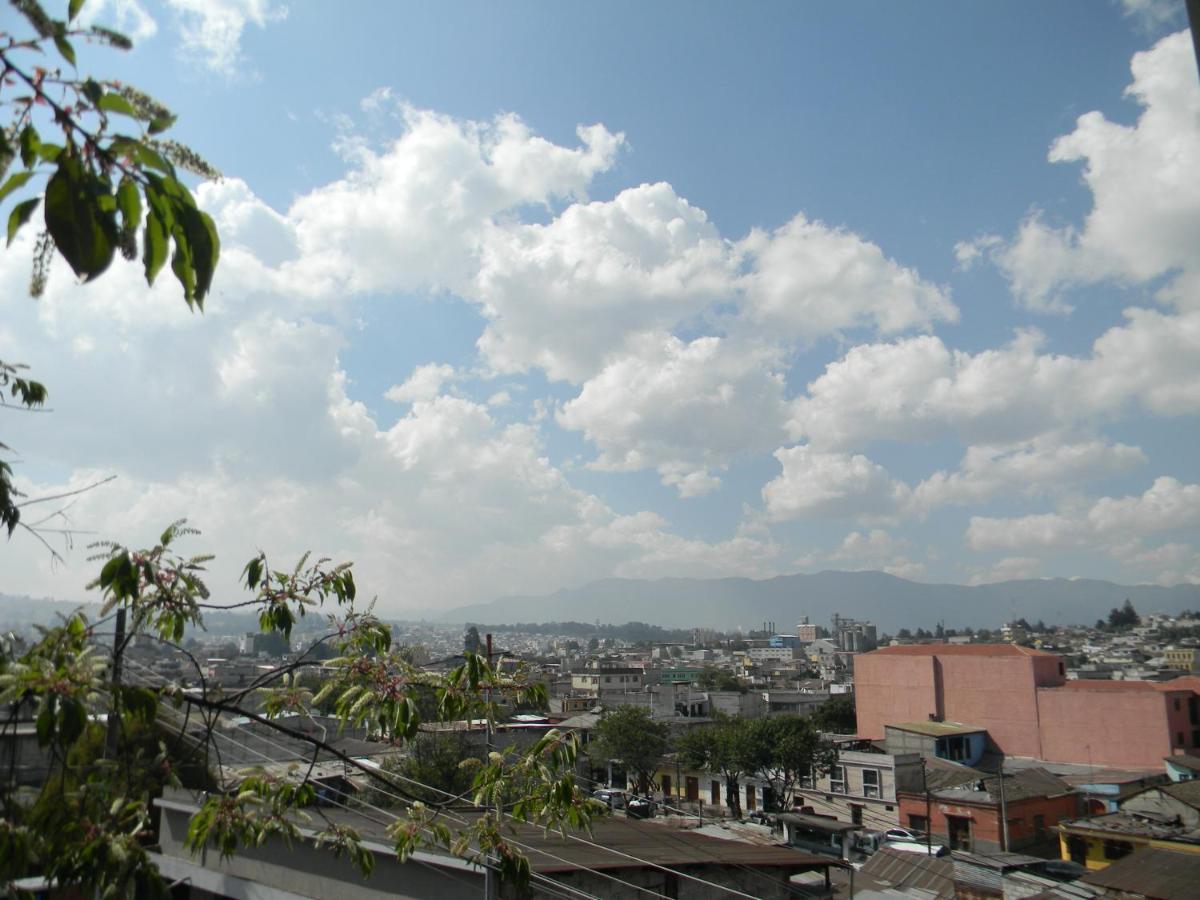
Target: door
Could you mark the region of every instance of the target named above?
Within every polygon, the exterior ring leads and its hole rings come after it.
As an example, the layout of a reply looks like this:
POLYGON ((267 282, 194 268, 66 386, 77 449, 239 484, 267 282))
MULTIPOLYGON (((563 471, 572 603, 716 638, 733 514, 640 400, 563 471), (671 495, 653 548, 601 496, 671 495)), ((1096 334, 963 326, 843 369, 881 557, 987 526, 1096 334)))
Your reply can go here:
POLYGON ((685 776, 685 793, 687 801, 696 802, 699 800, 699 785, 698 778, 694 776, 685 776))
POLYGON ((710 797, 710 803, 714 805, 720 805, 720 782, 717 780, 711 780, 710 797))
POLYGON ((965 817, 953 816, 946 816, 950 850, 956 850, 971 851, 971 820, 965 817))
POLYGON ((669 798, 671 794, 672 784, 670 775, 664 775, 661 777, 662 791, 665 798, 669 798))
POLYGON ((756 809, 756 796, 755 787, 752 785, 746 785, 746 798, 745 805, 747 811, 752 811, 756 809))

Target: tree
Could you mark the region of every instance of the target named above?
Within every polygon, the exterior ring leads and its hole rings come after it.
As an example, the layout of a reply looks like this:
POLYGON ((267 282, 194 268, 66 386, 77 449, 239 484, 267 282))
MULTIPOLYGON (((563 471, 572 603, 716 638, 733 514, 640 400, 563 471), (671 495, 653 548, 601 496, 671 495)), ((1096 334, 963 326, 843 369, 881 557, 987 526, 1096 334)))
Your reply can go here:
MULTIPOLYGON (((7 219, 6 238, 8 247, 41 208, 42 228, 34 246, 30 292, 35 298, 43 292, 53 257, 58 253, 84 283, 106 272, 118 252, 129 261, 138 255, 138 232, 142 234, 142 264, 147 282, 152 284, 168 260, 189 307, 201 310, 219 260, 220 243, 213 219, 199 208, 177 169, 212 179, 220 174, 191 149, 163 136, 177 119, 166 107, 135 87, 81 75, 75 68, 75 42, 84 41, 126 51, 133 45, 127 36, 101 26, 82 26, 76 21, 84 0, 69 0, 65 19, 52 18, 37 0, 11 0, 27 33, 0 31, 0 105, 6 118, 0 124, 0 201, 15 199, 7 219)), ((23 374, 27 367, 11 360, 0 360, 0 405, 29 411, 45 404, 47 387, 23 374), (5 388, 17 405, 2 402, 5 388)), ((0 524, 10 535, 21 526, 56 554, 42 535, 48 528, 21 522, 22 496, 13 483, 11 464, 0 458, 0 524)))
POLYGON ((695 684, 698 689, 706 691, 732 691, 745 692, 746 688, 732 672, 715 666, 707 666, 698 675, 695 684))
POLYGON ((802 779, 814 771, 827 771, 836 759, 836 753, 831 744, 825 742, 811 720, 797 716, 779 716, 745 722, 754 752, 751 763, 753 772, 768 783, 776 803, 783 809, 792 808, 795 792, 802 779))
POLYGON ((913 636, 911 631, 908 627, 904 627, 899 629, 897 633, 897 637, 903 640, 910 640, 913 636))
POLYGON ((649 712, 639 707, 619 706, 604 713, 594 729, 590 752, 601 758, 620 761, 635 778, 639 794, 648 794, 652 789, 653 777, 669 748, 669 730, 665 724, 654 721, 649 712))
MULTIPOLYGON (((230 604, 211 603, 203 578, 207 556, 180 557, 174 547, 194 531, 180 522, 168 527, 155 547, 137 552, 115 544, 99 545, 102 568, 93 584, 105 601, 96 623, 78 611, 15 657, 0 660, 0 708, 8 709, 7 730, 24 709, 34 710, 38 743, 50 753, 52 774, 34 798, 18 790, 11 773, 0 791, 0 885, 37 873, 62 886, 85 886, 99 897, 165 896, 165 886, 145 853, 154 840, 150 803, 164 784, 178 784, 180 770, 193 765, 210 793, 190 824, 187 843, 194 852, 212 846, 223 858, 274 835, 298 842, 305 808, 317 796, 310 782, 252 772, 228 783, 225 771, 209 770, 206 751, 221 717, 239 716, 310 748, 313 757, 326 753, 401 799, 401 807, 388 833, 401 860, 420 847, 437 847, 499 868, 504 878, 528 879, 529 864, 505 838, 506 822, 516 819, 558 829, 586 827, 593 807, 574 784, 575 737, 552 730, 522 753, 494 754, 475 770, 468 797, 445 797, 436 785, 417 785, 442 799, 415 796, 411 783, 377 772, 314 735, 295 730, 279 719, 285 714, 305 716, 324 706, 347 725, 368 727, 401 747, 418 736, 421 717, 414 697, 419 690, 432 691, 443 718, 495 718, 502 702, 545 702, 545 688, 520 673, 501 676, 481 657, 468 653, 462 665, 445 675, 415 669, 391 649, 391 630, 367 609, 356 608, 357 589, 350 565, 303 557, 293 568, 275 569, 261 553, 247 562, 241 578, 252 599, 230 604), (263 632, 288 638, 300 618, 324 606, 330 613, 330 631, 318 642, 332 644, 339 654, 325 665, 330 675, 315 695, 295 677, 308 660, 305 654, 260 676, 247 687, 228 693, 210 690, 199 661, 181 646, 185 627, 201 628, 205 611, 252 606, 263 632), (149 639, 178 654, 195 673, 194 684, 117 679, 125 649, 137 638, 149 639), (439 816, 439 809, 451 801, 473 803, 482 814, 455 832, 439 816), (98 639, 123 612, 129 625, 110 657, 98 639), (88 716, 106 711, 111 725, 102 756, 93 751, 97 739, 88 716), (137 735, 151 732, 158 740, 137 742, 137 756, 124 755, 137 735)), ((315 843, 346 854, 367 874, 374 860, 353 829, 333 824, 316 834, 315 843)))
MULTIPOLYGON (((382 766, 386 773, 399 776, 409 782, 418 782, 428 788, 414 788, 414 794, 424 802, 438 804, 448 795, 465 796, 470 794, 474 775, 482 764, 482 760, 470 754, 461 733, 437 734, 420 734, 410 743, 406 754, 389 757, 382 766)), ((390 793, 378 792, 377 805, 396 806, 396 799, 390 793)))
POLYGON ((676 749, 685 766, 721 775, 725 783, 726 803, 736 817, 741 818, 741 801, 738 788, 741 777, 755 771, 761 758, 749 728, 745 727, 748 720, 718 715, 713 724, 693 728, 683 734, 677 742, 676 749))
POLYGON ((479 634, 478 627, 470 624, 464 636, 464 650, 468 653, 473 653, 477 654, 484 649, 484 644, 479 634))
POLYGON ((1107 624, 1110 629, 1117 630, 1126 630, 1137 626, 1141 623, 1141 619, 1132 604, 1130 599, 1126 598, 1124 605, 1119 609, 1114 607, 1109 614, 1107 624))
POLYGON ((856 709, 853 695, 843 694, 831 698, 817 708, 811 716, 812 723, 818 730, 841 734, 853 734, 857 728, 856 709))

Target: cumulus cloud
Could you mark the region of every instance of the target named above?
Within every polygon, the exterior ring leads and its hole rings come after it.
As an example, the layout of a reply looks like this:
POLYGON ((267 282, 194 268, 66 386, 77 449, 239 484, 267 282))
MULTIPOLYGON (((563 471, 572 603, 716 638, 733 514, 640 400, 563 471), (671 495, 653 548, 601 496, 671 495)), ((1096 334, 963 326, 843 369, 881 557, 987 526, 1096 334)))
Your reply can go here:
POLYGON ((564 404, 556 419, 565 428, 582 431, 601 451, 591 467, 612 472, 656 468, 665 483, 676 487, 682 496, 693 496, 713 490, 720 482, 709 470, 723 468, 736 457, 766 453, 782 438, 785 409, 783 377, 774 370, 779 354, 773 347, 712 337, 686 342, 667 334, 646 334, 632 342, 629 353, 616 358, 584 384, 578 396, 564 404))
POLYGON ((1170 476, 1160 476, 1142 495, 1119 497, 1102 497, 1087 505, 1055 512, 1008 518, 972 516, 966 535, 967 544, 974 550, 1041 548, 1048 549, 1106 547, 1110 550, 1152 534, 1200 527, 1200 484, 1184 484, 1170 476))
POLYGON ((768 516, 776 522, 799 518, 856 516, 877 517, 893 515, 908 498, 910 488, 891 477, 885 469, 861 454, 825 453, 803 444, 776 450, 774 455, 782 467, 782 473, 763 487, 762 496, 768 516))
POLYGON ((455 371, 452 365, 430 363, 416 368, 407 380, 401 384, 392 386, 385 393, 385 398, 398 403, 408 403, 431 400, 439 395, 444 383, 453 378, 455 371))
POLYGON ((883 333, 930 328, 936 321, 957 321, 958 312, 947 290, 924 281, 915 270, 896 264, 876 245, 844 229, 830 227, 818 221, 809 221, 801 214, 771 234, 757 229, 737 245, 739 254, 750 271, 743 279, 747 318, 756 325, 780 334, 808 339, 864 326, 883 333))
POLYGON ((1009 345, 973 354, 949 349, 937 336, 921 336, 890 342, 855 346, 810 384, 806 395, 795 399, 789 425, 792 434, 822 448, 845 448, 880 439, 923 442, 947 435, 972 442, 1002 443, 1026 440, 1077 424, 1112 418, 1134 406, 1162 415, 1188 415, 1200 411, 1200 313, 1168 315, 1148 309, 1126 310, 1127 323, 1104 332, 1094 343, 1091 356, 1075 357, 1041 352, 1044 336, 1032 331, 1021 332, 1009 345))
MULTIPOLYGON (((1187 30, 1165 37, 1151 49, 1132 57, 1133 80, 1125 93, 1142 107, 1135 125, 1122 125, 1093 110, 1078 118, 1075 129, 1052 143, 1048 159, 1057 163, 1083 163, 1083 179, 1092 194, 1093 206, 1081 224, 1054 225, 1036 210, 1022 225, 1012 241, 986 247, 1009 280, 1017 300, 1030 309, 1062 312, 1071 309, 1063 294, 1071 288, 1111 280, 1123 283, 1144 283, 1167 277, 1158 297, 1179 308, 1195 309, 1200 302, 1200 263, 1194 249, 1200 245, 1200 184, 1193 174, 1200 166, 1200 90, 1191 38, 1187 30)), ((1126 3, 1126 9, 1151 16, 1167 5, 1147 1, 1126 3)), ((963 254, 973 254, 968 243, 963 254)))
POLYGON ((873 529, 869 532, 853 531, 847 534, 838 548, 829 556, 830 560, 853 568, 877 570, 908 579, 919 579, 927 573, 925 564, 909 559, 912 543, 906 539, 897 538, 883 529, 873 529))

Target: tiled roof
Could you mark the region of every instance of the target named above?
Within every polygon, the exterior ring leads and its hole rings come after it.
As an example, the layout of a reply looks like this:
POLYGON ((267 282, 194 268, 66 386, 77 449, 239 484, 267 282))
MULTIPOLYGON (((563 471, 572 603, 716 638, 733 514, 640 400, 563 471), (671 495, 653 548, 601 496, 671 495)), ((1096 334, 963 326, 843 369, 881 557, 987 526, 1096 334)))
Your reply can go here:
POLYGON ((1181 782, 1176 782, 1160 786, 1162 792, 1190 806, 1200 809, 1200 781, 1192 780, 1181 782))
POLYGON ((1189 754, 1177 754, 1172 756, 1164 757, 1165 761, 1172 764, 1195 771, 1200 771, 1200 756, 1189 754))
POLYGON ((1087 884, 1157 900, 1171 900, 1198 896, 1197 886, 1200 882, 1200 854, 1180 852, 1155 848, 1145 848, 1110 864, 1104 869, 1086 874, 1081 881, 1087 884))
POLYGON ((1017 656, 1050 657, 1058 655, 1033 648, 1007 643, 994 644, 914 644, 890 646, 872 652, 874 654, 920 656, 965 656, 988 657, 1013 657, 1017 656))

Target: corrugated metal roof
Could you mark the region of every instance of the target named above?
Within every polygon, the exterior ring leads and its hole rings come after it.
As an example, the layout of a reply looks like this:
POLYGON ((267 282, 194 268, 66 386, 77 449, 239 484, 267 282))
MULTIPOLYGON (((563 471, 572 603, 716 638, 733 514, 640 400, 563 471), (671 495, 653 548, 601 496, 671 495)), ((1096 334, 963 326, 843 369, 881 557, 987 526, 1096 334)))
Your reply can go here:
POLYGON ((893 850, 884 847, 874 854, 864 865, 856 876, 856 886, 868 889, 882 890, 886 888, 927 890, 935 893, 940 900, 949 900, 955 896, 953 863, 947 857, 936 857, 893 850))
POLYGON ((1200 897, 1200 854, 1179 852, 1154 848, 1145 848, 1111 864, 1107 868, 1082 876, 1080 882, 1155 900, 1193 900, 1200 897))

